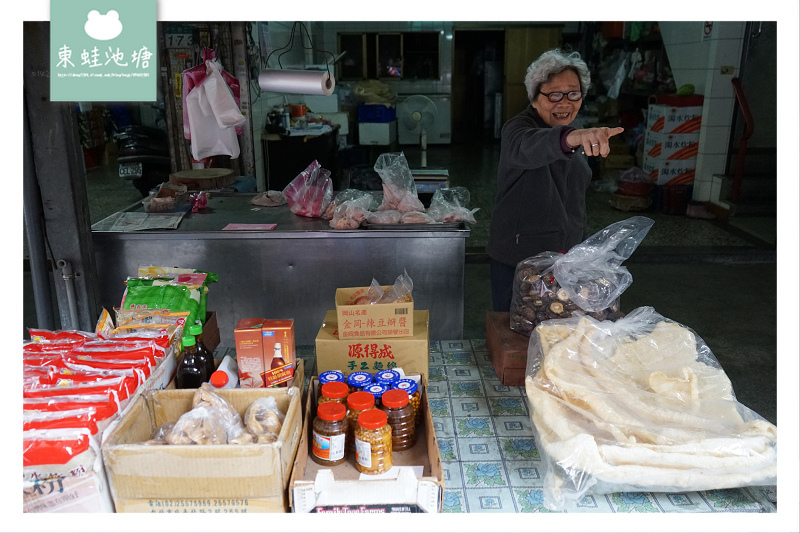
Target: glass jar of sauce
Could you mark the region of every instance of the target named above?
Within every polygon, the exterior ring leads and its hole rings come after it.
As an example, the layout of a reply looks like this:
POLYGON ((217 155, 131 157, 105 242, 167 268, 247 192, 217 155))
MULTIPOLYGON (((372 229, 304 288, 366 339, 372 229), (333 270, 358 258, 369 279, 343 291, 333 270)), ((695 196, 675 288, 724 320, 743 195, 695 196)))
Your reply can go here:
POLYGON ((372 394, 375 400, 375 406, 380 408, 381 402, 381 398, 384 393, 390 389, 386 385, 378 384, 373 383, 373 384, 367 386, 363 390, 372 394))
POLYGON ((344 404, 337 402, 327 402, 318 406, 316 416, 313 423, 311 448, 311 458, 317 463, 324 466, 334 466, 341 463, 345 460, 345 445, 347 424, 346 415, 346 408, 344 404))
POLYGON ((320 395, 321 393, 321 387, 326 383, 334 381, 345 383, 345 376, 343 372, 336 370, 333 370, 320 373, 318 377, 318 385, 317 394, 320 395))
POLYGON ((356 391, 348 395, 346 404, 348 409, 346 417, 348 422, 346 443, 345 444, 347 453, 354 449, 354 436, 356 428, 358 424, 358 417, 360 413, 368 409, 373 409, 375 406, 375 398, 371 393, 364 391, 356 391))
POLYGON ((414 409, 415 419, 415 424, 420 424, 422 419, 422 413, 420 397, 419 387, 415 380, 408 378, 403 378, 393 384, 393 389, 401 389, 406 391, 409 396, 409 401, 414 409))
POLYGON ((353 372, 348 375, 346 380, 351 392, 364 389, 364 387, 373 383, 373 375, 367 372, 360 372, 353 372))
POLYGON ((392 466, 392 432, 385 412, 379 409, 367 409, 358 416, 358 425, 355 432, 355 466, 359 472, 369 474, 379 474, 388 471, 392 466))
POLYGON ((414 445, 416 441, 415 426, 415 415, 407 391, 400 389, 393 389, 384 393, 381 399, 382 409, 387 415, 388 422, 391 427, 392 435, 392 449, 396 451, 408 449, 414 445))
POLYGON ((401 379, 402 375, 398 371, 389 369, 377 372, 374 378, 375 383, 388 385, 391 390, 393 384, 401 379))
POLYGON ((346 398, 350 391, 346 384, 338 381, 334 381, 323 384, 321 388, 321 394, 318 400, 318 406, 328 402, 336 402, 345 405, 346 398))

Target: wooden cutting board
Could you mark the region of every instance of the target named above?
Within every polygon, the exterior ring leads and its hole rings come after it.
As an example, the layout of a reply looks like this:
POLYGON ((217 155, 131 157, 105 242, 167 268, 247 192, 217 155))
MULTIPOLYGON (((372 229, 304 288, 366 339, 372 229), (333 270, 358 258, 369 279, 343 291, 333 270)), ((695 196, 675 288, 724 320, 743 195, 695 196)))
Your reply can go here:
POLYGON ((196 190, 217 189, 229 185, 234 181, 233 170, 224 168, 211 168, 207 169, 194 169, 178 171, 170 174, 170 183, 178 185, 184 185, 191 190, 196 190))

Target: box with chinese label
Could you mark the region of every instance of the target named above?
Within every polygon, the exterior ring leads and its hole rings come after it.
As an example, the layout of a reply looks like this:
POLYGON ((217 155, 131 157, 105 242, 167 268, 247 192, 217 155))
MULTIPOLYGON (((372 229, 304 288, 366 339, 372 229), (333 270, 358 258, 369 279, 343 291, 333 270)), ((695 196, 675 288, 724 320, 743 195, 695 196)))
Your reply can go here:
POLYGON ((661 158, 665 160, 689 160, 694 159, 698 156, 700 132, 690 133, 676 134, 647 131, 645 134, 644 145, 644 154, 650 158, 661 158))
POLYGON ((692 184, 694 180, 696 168, 696 159, 680 160, 681 159, 669 160, 662 157, 653 157, 645 156, 642 168, 649 178, 657 185, 685 185, 692 184))
POLYGON ((698 133, 700 130, 702 114, 702 106, 675 106, 663 104, 651 104, 648 106, 646 131, 671 134, 684 133, 698 133))
MULTIPOLYGON (((337 288, 335 295, 335 301, 338 325, 338 334, 341 339, 349 339, 355 338, 366 339, 393 337, 409 337, 414 335, 414 322, 413 315, 414 307, 413 298, 409 297, 409 301, 388 303, 359 303, 364 301, 370 288, 366 287, 355 287, 353 288, 337 288)), ((384 286, 382 290, 387 291, 392 287, 384 286)))
POLYGON ((406 372, 427 374, 429 361, 429 310, 413 310, 414 336, 375 339, 359 338, 341 338, 338 330, 337 311, 329 310, 326 314, 315 341, 316 353, 316 369, 318 373, 330 370, 339 370, 347 374, 357 371, 374 372, 380 370, 402 367, 406 372))
POLYGON ((273 387, 291 379, 296 363, 294 328, 294 319, 284 319, 244 318, 238 321, 234 330, 235 350, 241 388, 250 388, 273 387))

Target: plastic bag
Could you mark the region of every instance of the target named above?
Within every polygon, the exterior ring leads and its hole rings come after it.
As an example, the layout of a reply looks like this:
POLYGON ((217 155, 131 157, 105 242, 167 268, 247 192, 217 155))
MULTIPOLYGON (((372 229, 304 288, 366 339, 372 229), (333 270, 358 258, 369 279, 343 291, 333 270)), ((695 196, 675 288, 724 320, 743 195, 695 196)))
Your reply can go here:
POLYGON ((529 342, 525 384, 537 447, 545 466, 543 482, 544 505, 551 509, 562 509, 589 494, 606 494, 614 492, 687 492, 757 485, 770 485, 776 483, 777 427, 737 401, 730 381, 705 342, 688 328, 657 314, 652 307, 641 307, 615 322, 600 322, 586 316, 544 322, 537 327, 529 342))
POLYGON ((553 273, 560 286, 565 290, 569 299, 585 311, 599 311, 612 305, 632 282, 632 277, 627 269, 620 264, 632 255, 654 223, 652 219, 639 216, 635 216, 608 226, 572 248, 554 262, 553 273))
POLYGON ((347 189, 338 193, 328 207, 322 218, 329 218, 330 221, 329 226, 334 229, 357 229, 375 206, 375 201, 373 196, 367 192, 351 189, 347 189))
POLYGON ((236 128, 247 120, 242 114, 228 86, 222 77, 215 61, 206 61, 207 75, 201 84, 189 93, 186 98, 186 105, 189 121, 192 157, 197 160, 216 155, 226 155, 236 159, 240 152, 236 128))
POLYGON ((315 218, 321 217, 325 212, 333 196, 333 185, 330 175, 330 171, 322 167, 317 160, 314 160, 285 187, 282 192, 292 213, 297 215, 315 218))
POLYGON ((256 443, 264 443, 277 442, 285 416, 278 406, 274 397, 270 396, 258 398, 252 402, 245 412, 244 418, 244 422, 247 429, 254 437, 256 443))
MULTIPOLYGON (((208 75, 208 68, 205 62, 216 58, 216 51, 208 48, 202 49, 202 63, 183 71, 181 87, 182 91, 183 113, 184 136, 187 140, 191 138, 190 122, 188 113, 187 100, 188 94, 194 89, 202 84, 208 75)), ((240 106, 240 87, 238 79, 220 67, 220 73, 231 93, 237 106, 240 106)), ((241 135, 244 128, 240 125, 235 127, 237 135, 241 135)))
POLYGON ((404 154, 400 153, 386 153, 380 154, 373 168, 381 178, 383 191, 383 200, 378 210, 392 209, 402 212, 416 211, 425 212, 424 206, 418 197, 415 183, 404 154))
POLYGON ((468 209, 470 197, 469 191, 464 187, 457 187, 446 189, 439 189, 434 192, 430 205, 427 212, 436 222, 465 222, 476 223, 474 215, 480 208, 468 209))

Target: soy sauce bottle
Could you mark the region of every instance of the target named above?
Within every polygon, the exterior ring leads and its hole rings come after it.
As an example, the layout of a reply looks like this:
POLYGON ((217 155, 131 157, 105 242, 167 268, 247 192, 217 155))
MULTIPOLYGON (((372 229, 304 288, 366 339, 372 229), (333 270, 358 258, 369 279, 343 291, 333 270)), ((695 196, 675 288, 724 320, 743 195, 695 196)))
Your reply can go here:
POLYGON ((187 335, 182 338, 182 351, 181 358, 176 371, 175 384, 176 388, 181 389, 199 388, 201 384, 207 381, 210 376, 207 369, 207 362, 200 353, 197 348, 195 337, 191 335, 187 335))
POLYGON ((196 338, 195 339, 197 350, 206 363, 206 368, 209 378, 216 369, 213 353, 207 349, 202 339, 203 328, 201 323, 197 322, 189 327, 189 333, 196 338))

